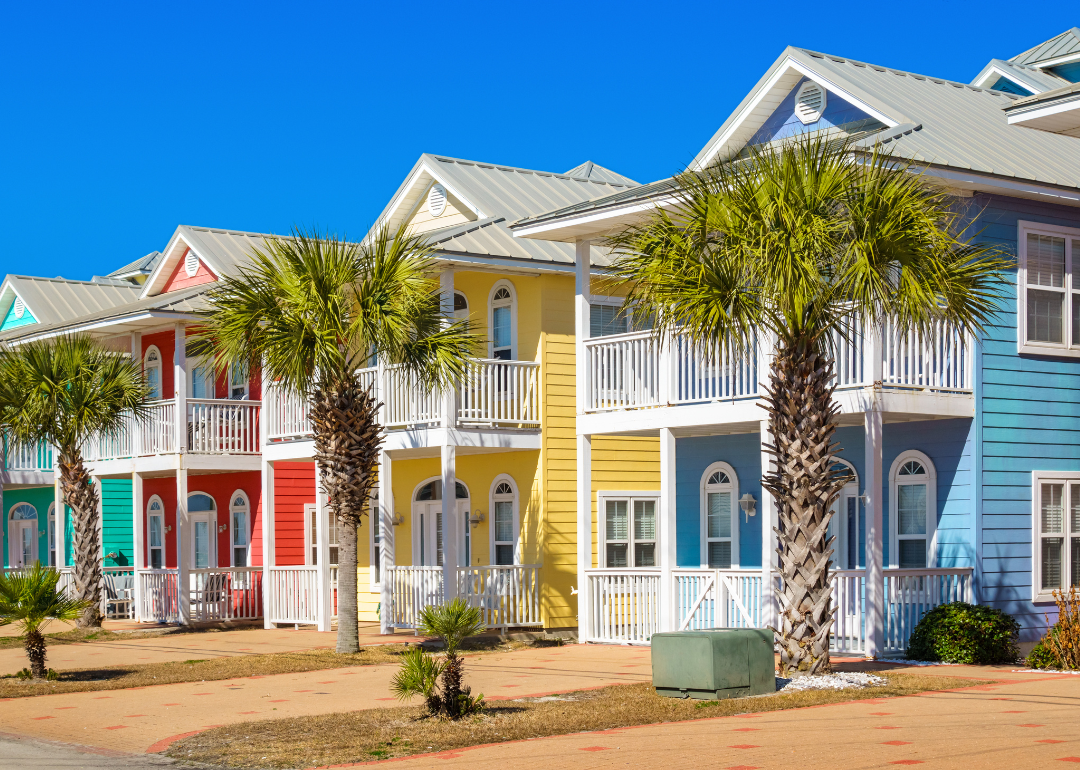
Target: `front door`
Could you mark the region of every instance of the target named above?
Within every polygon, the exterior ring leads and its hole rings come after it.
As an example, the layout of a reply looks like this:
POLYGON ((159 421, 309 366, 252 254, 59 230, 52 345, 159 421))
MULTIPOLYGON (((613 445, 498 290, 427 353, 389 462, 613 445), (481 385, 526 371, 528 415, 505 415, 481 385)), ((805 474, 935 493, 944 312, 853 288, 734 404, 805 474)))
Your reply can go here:
POLYGON ((9 564, 13 567, 31 566, 37 558, 37 520, 16 520, 9 522, 9 533, 10 555, 9 564))
MULTIPOLYGON (((443 566, 443 543, 442 500, 416 503, 416 523, 421 534, 419 541, 419 551, 417 563, 423 566, 443 566)), ((471 551, 466 521, 470 508, 468 499, 457 499, 458 524, 462 533, 458 545, 458 560, 463 565, 467 565, 471 555, 471 551)))
POLYGON ((191 540, 191 568, 196 569, 205 569, 216 565, 215 556, 216 520, 212 515, 205 513, 191 514, 191 525, 192 529, 191 540))

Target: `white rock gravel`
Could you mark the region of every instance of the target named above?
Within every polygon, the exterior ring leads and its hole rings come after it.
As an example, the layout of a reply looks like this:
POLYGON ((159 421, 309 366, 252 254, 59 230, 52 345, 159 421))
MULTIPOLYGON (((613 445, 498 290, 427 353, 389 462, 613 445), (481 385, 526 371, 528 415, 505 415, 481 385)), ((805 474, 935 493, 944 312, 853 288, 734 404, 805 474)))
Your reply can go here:
POLYGON ((1080 671, 1072 670, 1035 669, 1027 668, 1023 669, 1014 669, 1012 673, 1032 673, 1055 674, 1076 675, 1080 675, 1080 671))
POLYGON ((950 662, 938 661, 928 661, 914 660, 899 658, 884 658, 876 661, 880 663, 898 664, 910 666, 954 666, 959 664, 950 662))
POLYGON ((888 682, 885 678, 870 674, 858 672, 845 672, 826 675, 817 675, 801 677, 794 679, 776 678, 776 687, 778 691, 829 690, 860 689, 871 687, 885 686, 888 682))

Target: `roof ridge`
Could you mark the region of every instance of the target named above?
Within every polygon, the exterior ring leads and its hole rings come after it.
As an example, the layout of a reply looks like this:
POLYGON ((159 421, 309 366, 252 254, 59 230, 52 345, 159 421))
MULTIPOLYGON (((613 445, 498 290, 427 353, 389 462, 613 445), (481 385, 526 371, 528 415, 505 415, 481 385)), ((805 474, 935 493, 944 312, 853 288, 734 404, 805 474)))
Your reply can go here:
MULTIPOLYGON (((72 279, 65 278, 61 276, 53 277, 37 276, 18 274, 8 274, 4 280, 15 278, 26 280, 57 282, 80 284, 96 286, 108 286, 110 285, 117 286, 121 284, 104 284, 90 280, 72 279)), ((140 288, 132 285, 132 288, 140 288)))
POLYGON ((1059 40, 1067 35, 1071 34, 1080 41, 1080 27, 1074 26, 1048 39, 1040 42, 1019 53, 1007 60, 1011 63, 1033 52, 1042 47, 1055 42, 1059 40))
MULTIPOLYGON (((533 174, 576 181, 587 182, 609 186, 630 188, 636 185, 625 184, 603 181, 568 175, 564 173, 546 171, 521 167, 508 166, 500 164, 457 158, 451 156, 437 155, 433 153, 423 153, 423 155, 442 162, 450 162, 460 164, 493 169, 501 171, 533 174)), ((614 173, 619 173, 608 169, 614 173)))
POLYGON ((191 230, 214 233, 232 235, 259 237, 265 238, 268 237, 282 237, 272 233, 265 233, 253 231, 241 231, 231 230, 224 228, 219 228, 180 224, 176 228, 183 228, 191 230))

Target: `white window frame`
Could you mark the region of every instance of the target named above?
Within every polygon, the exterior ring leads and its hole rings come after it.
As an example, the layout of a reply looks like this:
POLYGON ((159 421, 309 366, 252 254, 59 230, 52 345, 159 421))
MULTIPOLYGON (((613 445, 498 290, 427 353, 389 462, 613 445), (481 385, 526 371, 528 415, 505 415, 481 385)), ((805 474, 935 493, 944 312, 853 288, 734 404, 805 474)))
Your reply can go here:
MULTIPOLYGON (((490 486, 489 495, 489 562, 492 566, 496 566, 496 546, 510 541, 496 541, 496 490, 500 484, 507 484, 511 489, 512 513, 512 529, 513 541, 511 542, 513 555, 512 565, 521 565, 521 551, 519 497, 518 486, 512 477, 504 473, 497 475, 490 486)), ((500 500, 505 501, 506 495, 499 495, 500 500)))
POLYGON ((199 396, 200 399, 212 399, 216 397, 216 373, 214 368, 212 359, 206 359, 200 358, 188 363, 187 368, 187 378, 188 394, 190 398, 197 398, 194 396, 195 374, 195 369, 200 367, 209 368, 210 396, 199 396))
POLYGON ((926 454, 917 450, 907 450, 900 453, 893 461, 890 472, 890 568, 899 569, 899 510, 898 489, 901 484, 927 484, 927 530, 925 535, 927 552, 926 561, 926 569, 936 568, 936 546, 938 507, 937 498, 936 469, 934 464, 926 454), (900 477, 899 472, 903 464, 913 460, 919 462, 925 470, 925 479, 918 477, 900 477))
POLYGON ((597 530, 598 550, 597 559, 603 569, 652 570, 660 570, 662 549, 660 518, 661 514, 660 501, 661 493, 656 490, 637 490, 623 491, 601 491, 597 493, 597 530), (655 555, 656 564, 651 567, 640 567, 633 565, 634 558, 633 515, 635 500, 649 499, 654 501, 656 520, 656 536, 654 540, 656 546, 655 555), (606 505, 608 501, 626 500, 628 516, 627 527, 628 567, 608 567, 606 563, 606 505))
POLYGON ((502 288, 506 288, 510 295, 510 300, 499 300, 500 307, 505 301, 510 309, 511 330, 510 353, 510 360, 518 360, 518 352, 517 297, 516 290, 512 282, 506 279, 500 279, 493 284, 489 293, 488 302, 488 354, 489 358, 495 359, 494 330, 494 312, 496 305, 495 294, 502 288))
POLYGON ((250 497, 241 489, 237 489, 229 497, 229 529, 230 551, 230 565, 234 567, 246 567, 251 565, 251 544, 252 534, 250 497), (235 550, 238 546, 235 539, 234 515, 242 511, 245 515, 246 535, 246 542, 243 546, 246 550, 245 564, 235 564, 235 550), (244 502, 243 506, 237 506, 234 501, 238 498, 242 498, 244 502))
MULTIPOLYGON (((1073 281, 1074 261, 1075 256, 1075 269, 1080 272, 1080 229, 1020 220, 1018 224, 1018 239, 1017 246, 1018 262, 1016 290, 1017 294, 1017 335, 1018 353, 1080 358, 1080 339, 1074 339, 1072 333, 1073 291, 1080 293, 1080 280, 1073 281), (1027 235, 1032 234, 1061 238, 1065 239, 1065 262, 1063 318, 1063 343, 1027 341, 1027 259, 1027 235), (1073 241, 1078 242, 1074 248, 1073 241)), ((1059 290, 1052 287, 1033 286, 1029 288, 1054 292, 1059 290)))
MULTIPOLYGON (((738 569, 740 564, 739 555, 739 492, 740 488, 738 477, 732 466, 725 462, 719 461, 711 464, 702 475, 699 483, 700 497, 700 551, 701 565, 703 569, 710 569, 708 555, 708 521, 707 499, 709 491, 724 491, 722 490, 709 490, 708 479, 719 470, 729 477, 729 484, 720 486, 730 486, 731 500, 731 537, 726 539, 731 542, 731 562, 730 569, 738 569)), ((720 537, 717 542, 725 539, 720 537)))
POLYGON ((13 521, 32 521, 28 519, 13 519, 15 509, 25 506, 33 510, 35 514, 33 521, 35 522, 32 532, 31 543, 31 563, 35 560, 40 560, 38 527, 40 526, 40 515, 35 505, 25 501, 12 504, 7 513, 7 529, 9 553, 9 564, 13 563, 15 550, 19 544, 13 536, 13 521))
POLYGON ((369 510, 369 518, 371 526, 369 527, 370 569, 369 581, 371 592, 376 593, 381 589, 381 573, 382 569, 381 560, 382 537, 380 533, 380 540, 376 544, 375 537, 376 528, 382 526, 380 514, 379 492, 377 488, 371 494, 369 510))
POLYGON ((161 498, 155 494, 148 499, 146 504, 147 526, 146 536, 147 538, 147 549, 146 568, 151 569, 153 564, 152 551, 156 549, 161 551, 161 565, 160 569, 166 569, 167 565, 165 521, 165 507, 161 498), (161 546, 151 546, 150 534, 151 530, 150 523, 150 518, 159 518, 161 521, 161 546), (160 506, 160 513, 151 513, 152 505, 156 501, 160 506))
POLYGON ((150 345, 144 354, 143 359, 143 366, 144 376, 148 377, 147 373, 151 368, 156 368, 158 372, 158 380, 160 392, 155 399, 152 395, 150 400, 163 400, 165 398, 164 393, 164 382, 163 378, 164 366, 162 355, 159 348, 155 345, 150 345), (150 365, 146 364, 150 360, 151 353, 157 353, 157 363, 150 365))
POLYGON ((57 566, 56 518, 56 506, 55 501, 49 504, 47 515, 47 525, 48 529, 47 533, 48 565, 53 567, 57 566))
MULTIPOLYGON (((318 544, 316 537, 317 533, 313 531, 318 503, 313 502, 304 504, 305 566, 316 566, 316 560, 314 556, 318 544)), ((337 530, 337 520, 327 505, 328 522, 327 527, 328 536, 327 553, 330 554, 330 547, 339 548, 340 546, 337 530)), ((340 564, 340 550, 337 563, 331 561, 329 567, 335 567, 340 564)))
MULTIPOLYGON (((597 339, 592 336, 591 322, 592 306, 602 306, 620 308, 624 303, 624 298, 616 296, 592 295, 589 298, 589 310, 588 327, 590 339, 597 339)), ((631 320, 628 312, 627 317, 627 328, 625 334, 634 331, 631 324, 631 320)), ((614 335, 605 335, 608 336, 616 336, 614 335)))
POLYGON ((1042 552, 1041 543, 1043 535, 1041 528, 1041 484, 1059 482, 1064 485, 1063 508, 1063 529, 1061 536, 1064 541, 1062 562, 1063 582, 1066 591, 1071 580, 1072 569, 1070 541, 1074 534, 1080 538, 1080 529, 1073 533, 1070 520, 1070 486, 1075 483, 1080 483, 1080 472, 1071 471, 1034 471, 1032 475, 1032 584, 1031 593, 1033 603, 1055 602, 1051 589, 1046 591, 1042 590, 1042 552))
POLYGON ((250 372, 244 379, 242 384, 238 384, 233 378, 237 371, 241 369, 239 364, 235 363, 229 366, 227 373, 227 379, 228 391, 227 398, 231 400, 248 400, 250 393, 250 372), (234 391, 242 387, 243 391, 242 395, 235 394, 234 391))
MULTIPOLYGON (((208 531, 209 537, 208 568, 212 569, 220 567, 220 559, 218 551, 219 525, 219 511, 216 497, 211 493, 200 490, 194 490, 187 493, 186 510, 190 523, 193 513, 197 515, 210 514, 208 531), (209 511, 203 511, 191 512, 190 503, 191 498, 199 495, 205 496, 213 502, 213 508, 209 511)), ((191 522, 191 532, 188 557, 192 569, 196 569, 195 549, 196 545, 194 523, 191 522)), ((231 519, 229 525, 231 529, 231 519)))
POLYGON ((843 488, 837 500, 837 508, 833 520, 837 522, 832 531, 836 537, 832 569, 857 570, 859 561, 858 537, 863 515, 861 508, 860 489, 860 481, 858 473, 852 463, 841 458, 836 458, 836 463, 845 466, 853 478, 843 488), (856 515, 856 529, 853 533, 847 525, 845 500, 855 499, 856 515), (851 537, 855 537, 855 563, 844 567, 837 566, 840 563, 847 563, 851 537))

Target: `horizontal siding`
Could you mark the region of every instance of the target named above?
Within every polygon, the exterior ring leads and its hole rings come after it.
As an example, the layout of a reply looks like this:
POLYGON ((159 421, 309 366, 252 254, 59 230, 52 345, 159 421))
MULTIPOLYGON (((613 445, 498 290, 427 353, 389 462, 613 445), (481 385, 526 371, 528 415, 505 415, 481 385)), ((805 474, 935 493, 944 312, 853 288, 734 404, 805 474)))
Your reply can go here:
POLYGON ((279 566, 304 565, 305 559, 304 505, 316 502, 315 464, 311 462, 284 463, 280 462, 274 465, 274 486, 275 564, 279 566))
POLYGON ((102 555, 113 553, 114 557, 104 556, 103 566, 134 566, 133 519, 133 499, 131 479, 101 479, 102 541, 102 555))

